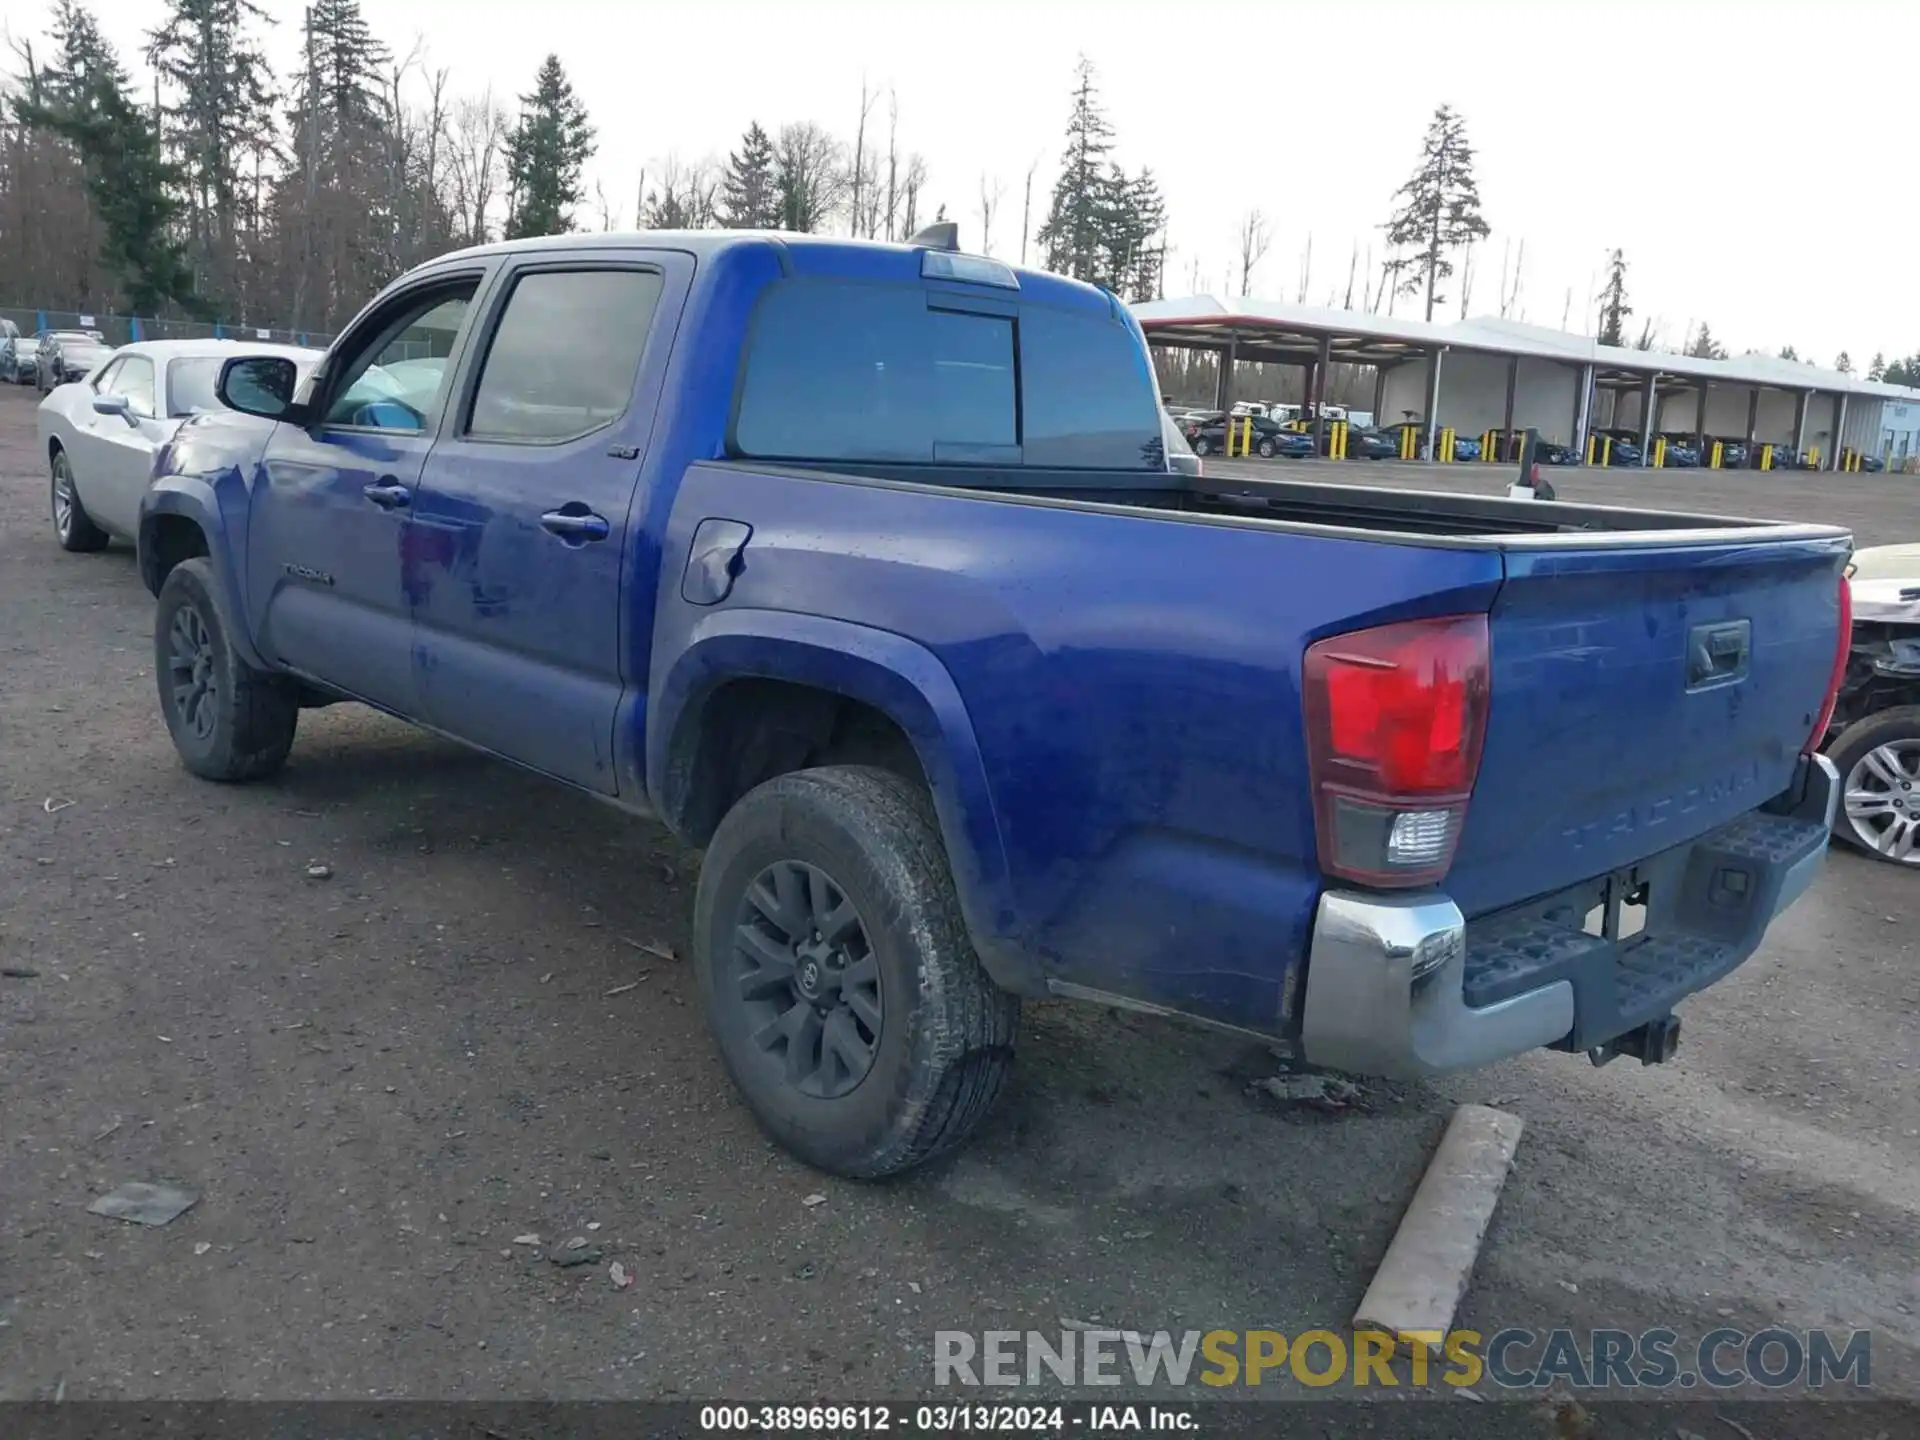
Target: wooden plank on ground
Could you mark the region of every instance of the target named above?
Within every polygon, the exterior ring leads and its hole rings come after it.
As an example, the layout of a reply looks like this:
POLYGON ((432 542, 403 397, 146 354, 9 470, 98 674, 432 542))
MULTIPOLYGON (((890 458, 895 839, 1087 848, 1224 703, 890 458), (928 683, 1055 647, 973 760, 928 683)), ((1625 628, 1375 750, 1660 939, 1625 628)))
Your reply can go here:
POLYGON ((1354 1329, 1384 1331, 1404 1345, 1423 1345, 1437 1355, 1465 1292, 1519 1142, 1524 1123, 1517 1115, 1476 1104, 1458 1107, 1353 1318, 1354 1329))

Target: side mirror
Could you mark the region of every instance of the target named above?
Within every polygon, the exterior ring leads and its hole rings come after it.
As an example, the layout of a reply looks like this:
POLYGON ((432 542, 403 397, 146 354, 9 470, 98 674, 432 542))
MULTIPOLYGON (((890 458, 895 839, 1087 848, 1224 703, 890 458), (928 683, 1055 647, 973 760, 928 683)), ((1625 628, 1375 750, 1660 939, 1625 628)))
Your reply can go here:
POLYGON ((132 424, 134 419, 131 413, 129 398, 123 394, 97 393, 92 399, 92 407, 95 412, 104 415, 116 415, 132 424))
POLYGON ((272 420, 295 420, 293 399, 298 380, 297 368, 292 360, 277 356, 253 356, 230 359, 223 364, 216 390, 219 399, 229 410, 272 420))

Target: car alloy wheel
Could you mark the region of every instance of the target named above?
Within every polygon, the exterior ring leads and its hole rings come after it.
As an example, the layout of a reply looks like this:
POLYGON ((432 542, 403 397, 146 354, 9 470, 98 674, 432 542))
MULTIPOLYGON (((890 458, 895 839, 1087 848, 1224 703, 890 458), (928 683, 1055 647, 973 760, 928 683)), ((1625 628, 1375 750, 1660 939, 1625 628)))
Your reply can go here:
POLYGON ((76 499, 69 462, 63 451, 53 459, 52 496, 53 518, 58 538, 65 542, 71 540, 74 520, 76 499))
POLYGON ((202 744, 211 739, 217 719, 218 687, 213 638, 196 605, 184 604, 175 613, 169 633, 168 677, 176 712, 189 733, 202 744))
POLYGON ((860 914, 844 890, 816 865, 785 859, 765 868, 747 888, 736 916, 729 978, 748 1014, 750 1040, 790 1086, 815 1099, 838 1099, 855 1089, 873 1068, 885 1019, 879 967, 860 914))
POLYGON ((1890 740, 1866 752, 1855 762, 1845 780, 1844 804, 1848 826, 1861 845, 1894 862, 1920 867, 1920 740, 1890 740))

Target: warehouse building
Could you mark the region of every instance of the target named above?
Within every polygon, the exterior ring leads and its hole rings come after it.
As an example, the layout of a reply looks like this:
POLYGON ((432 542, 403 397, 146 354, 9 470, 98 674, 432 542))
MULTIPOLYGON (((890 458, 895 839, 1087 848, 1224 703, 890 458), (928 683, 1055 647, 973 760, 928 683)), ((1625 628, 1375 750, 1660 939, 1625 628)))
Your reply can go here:
POLYGON ((1487 316, 1446 324, 1250 299, 1193 298, 1140 303, 1132 308, 1152 346, 1207 351, 1219 358, 1215 405, 1226 410, 1238 395, 1235 368, 1246 361, 1298 365, 1305 374, 1304 397, 1316 411, 1325 400, 1328 373, 1339 363, 1373 367, 1375 424, 1414 421, 1425 429, 1428 455, 1444 430, 1467 435, 1535 429, 1544 437, 1586 455, 1589 437, 1605 429, 1626 429, 1646 445, 1663 433, 1693 437, 1705 451, 1715 437, 1800 453, 1816 468, 1840 468, 1874 455, 1894 469, 1920 460, 1920 392, 1763 354, 1714 359, 1601 345, 1594 338, 1487 316))

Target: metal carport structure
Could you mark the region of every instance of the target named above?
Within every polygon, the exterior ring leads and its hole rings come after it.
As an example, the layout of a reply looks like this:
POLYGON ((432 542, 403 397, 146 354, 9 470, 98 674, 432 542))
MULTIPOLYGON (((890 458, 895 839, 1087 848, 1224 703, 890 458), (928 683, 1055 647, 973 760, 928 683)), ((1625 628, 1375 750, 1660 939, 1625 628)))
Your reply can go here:
POLYGON ((1717 359, 1601 345, 1594 338, 1487 316, 1446 324, 1280 302, 1199 296, 1134 304, 1131 308, 1153 347, 1204 350, 1220 357, 1214 405, 1224 411, 1234 403, 1234 368, 1243 361, 1296 365, 1306 370, 1305 400, 1320 427, 1328 369, 1337 362, 1374 367, 1376 423, 1396 399, 1418 398, 1424 425, 1429 456, 1450 407, 1463 433, 1536 427, 1567 435, 1576 454, 1583 454, 1603 401, 1612 426, 1630 414, 1644 444, 1662 430, 1705 436, 1739 434, 1753 443, 1763 430, 1801 454, 1821 401, 1830 423, 1818 431, 1820 468, 1838 469, 1848 456, 1877 449, 1881 400, 1920 400, 1920 392, 1763 354, 1717 359), (1693 399, 1691 424, 1662 424, 1676 397, 1693 399))

